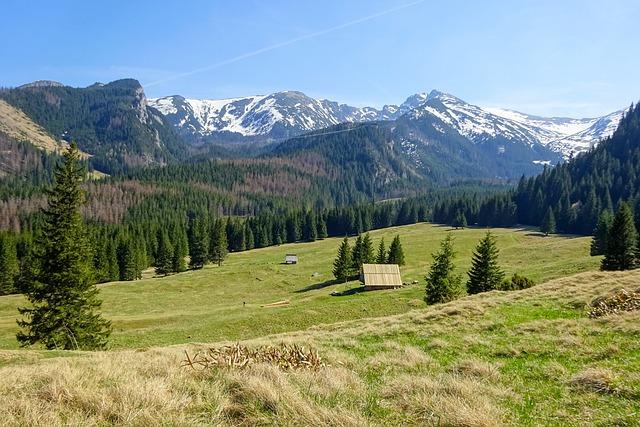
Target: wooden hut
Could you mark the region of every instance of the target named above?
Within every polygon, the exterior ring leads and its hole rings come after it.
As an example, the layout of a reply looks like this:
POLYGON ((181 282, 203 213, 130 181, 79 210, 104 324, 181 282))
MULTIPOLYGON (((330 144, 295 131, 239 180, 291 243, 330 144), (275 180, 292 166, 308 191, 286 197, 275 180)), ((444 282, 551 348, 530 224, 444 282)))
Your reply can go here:
POLYGON ((298 262, 298 258, 296 254, 286 254, 285 257, 284 263, 287 264, 297 264, 298 262))
POLYGON ((361 271, 361 276, 360 280, 364 283, 365 290, 393 289, 402 287, 402 281, 398 264, 363 264, 361 271))

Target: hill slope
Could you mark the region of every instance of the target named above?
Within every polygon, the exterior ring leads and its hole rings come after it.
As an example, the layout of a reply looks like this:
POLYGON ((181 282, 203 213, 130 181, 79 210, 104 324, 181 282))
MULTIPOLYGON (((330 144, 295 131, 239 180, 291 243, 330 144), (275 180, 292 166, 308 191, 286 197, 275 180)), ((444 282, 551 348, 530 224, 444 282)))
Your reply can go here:
MULTIPOLYGON (((103 308, 106 316, 114 322, 113 348, 176 344, 193 341, 206 342, 228 339, 233 340, 295 330, 336 321, 401 313, 424 306, 424 278, 433 253, 450 228, 425 223, 377 230, 370 233, 376 248, 381 237, 389 244, 396 234, 402 239, 407 264, 401 268, 403 280, 409 284, 416 279, 419 283, 396 291, 360 293, 352 290, 360 285, 357 281, 341 284, 334 283, 331 268, 341 238, 332 238, 310 243, 289 244, 230 254, 222 267, 208 266, 203 270, 192 271, 164 278, 150 278, 137 282, 119 282, 102 285, 103 308), (291 300, 290 306, 274 310, 263 310, 260 305, 280 300, 291 300), (301 262, 294 266, 281 265, 285 253, 297 253, 301 262), (328 295, 334 290, 339 292, 348 291, 345 296, 336 297, 328 295)), ((518 272, 539 282, 599 267, 599 258, 589 256, 589 238, 555 236, 546 238, 525 229, 494 229, 501 251, 500 260, 508 275, 518 272)), ((21 300, 20 296, 0 297, 0 348, 15 348, 17 306, 21 300)), ((469 268, 472 249, 487 230, 476 228, 455 231, 456 269, 462 275, 469 268)))
POLYGON ((105 85, 97 84, 84 88, 74 88, 52 83, 32 84, 1 92, 0 97, 7 103, 23 112, 33 121, 56 139, 73 140, 77 142, 80 149, 94 156, 91 161, 95 168, 104 172, 113 173, 121 171, 129 166, 140 165, 161 164, 184 157, 185 147, 161 114, 147 105, 147 100, 142 87, 136 80, 126 79, 112 82, 105 85))
POLYGON ((620 201, 630 201, 640 214, 640 105, 626 112, 614 134, 592 150, 577 157, 571 161, 556 167, 536 177, 521 181, 513 198, 517 205, 520 223, 531 224, 538 224, 549 206, 558 219, 558 229, 565 232, 591 233, 601 212, 606 209, 613 210, 620 201))
MULTIPOLYGON (((640 409, 640 342, 640 311, 598 319, 587 319, 583 308, 595 297, 621 287, 636 287, 640 277, 639 271, 620 273, 586 273, 557 280, 522 291, 508 293, 492 292, 400 315, 332 325, 292 334, 267 337, 246 343, 253 346, 283 342, 314 346, 330 365, 319 370, 284 372, 270 365, 252 365, 244 369, 217 369, 193 370, 181 366, 185 358, 183 347, 95 353, 3 352, 0 392, 12 398, 0 401, 5 425, 122 424, 156 424, 158 420, 175 425, 209 424, 220 425, 420 425, 481 426, 514 425, 637 425, 637 414, 640 409)), ((191 355, 203 347, 188 346, 191 355)))
POLYGON ((47 152, 60 152, 62 148, 60 141, 57 141, 40 126, 35 123, 20 110, 12 106, 0 98, 0 133, 4 134, 9 138, 18 141, 27 142, 47 152))

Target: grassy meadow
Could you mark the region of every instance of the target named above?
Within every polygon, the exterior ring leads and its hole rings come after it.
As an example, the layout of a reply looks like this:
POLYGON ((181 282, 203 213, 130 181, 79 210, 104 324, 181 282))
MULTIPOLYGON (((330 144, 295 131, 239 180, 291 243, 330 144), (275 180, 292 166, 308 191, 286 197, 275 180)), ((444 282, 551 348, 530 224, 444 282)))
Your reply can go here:
POLYGON ((640 311, 592 319, 586 317, 586 307, 594 298, 619 288, 636 289, 640 283, 640 270, 629 272, 588 272, 554 280, 523 291, 507 292, 494 291, 396 315, 322 325, 302 331, 263 337, 243 342, 249 346, 295 343, 314 347, 329 365, 316 371, 283 371, 272 365, 254 364, 243 369, 221 368, 196 370, 183 366, 185 349, 193 355, 207 346, 183 345, 170 347, 87 353, 40 352, 27 350, 0 352, 0 393, 11 398, 0 400, 0 415, 5 426, 34 425, 185 425, 378 426, 418 425, 439 426, 482 427, 508 425, 543 426, 638 426, 640 409, 640 311))
MULTIPOLYGON (((112 283, 101 285, 104 315, 113 322, 114 329, 110 342, 112 348, 139 348, 196 342, 209 342, 242 340, 346 320, 393 315, 424 307, 424 279, 433 253, 447 232, 452 232, 455 238, 458 271, 463 275, 468 269, 473 248, 487 230, 475 228, 453 231, 447 227, 423 223, 371 232, 375 248, 382 237, 388 245, 396 233, 401 236, 407 265, 400 269, 405 283, 418 282, 399 290, 368 292, 357 292, 360 283, 334 284, 331 269, 340 240, 335 238, 309 243, 290 244, 231 254, 221 267, 210 265, 201 270, 160 278, 148 278, 140 281, 112 283), (297 253, 301 261, 296 265, 282 265, 285 253, 297 253), (289 299, 290 305, 265 309, 260 305, 289 299), (346 293, 342 296, 330 296, 333 290, 346 293)), ((494 229, 500 251, 500 261, 508 275, 518 272, 539 282, 598 268, 599 258, 589 257, 589 237, 561 236, 544 237, 529 229, 494 229)), ((21 296, 0 297, 0 349, 17 349, 15 337, 17 312, 16 307, 24 302, 21 296)))

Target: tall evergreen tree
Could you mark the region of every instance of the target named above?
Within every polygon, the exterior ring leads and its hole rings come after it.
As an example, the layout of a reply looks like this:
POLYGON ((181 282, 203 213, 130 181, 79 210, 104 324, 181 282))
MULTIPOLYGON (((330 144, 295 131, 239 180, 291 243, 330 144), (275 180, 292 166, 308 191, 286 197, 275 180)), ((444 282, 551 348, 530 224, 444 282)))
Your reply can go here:
MULTIPOLYGON (((246 227, 245 228, 245 244, 246 250, 250 250, 255 248, 255 237, 253 232, 253 228, 247 223, 246 227)), ((215 242, 212 242, 212 246, 213 246, 215 242)), ((211 234, 213 237, 213 232, 211 234)))
POLYGON ((387 264, 396 264, 400 266, 405 264, 404 254, 402 246, 399 235, 396 235, 392 241, 391 246, 390 244, 387 260, 387 264))
POLYGON ((216 263, 220 266, 226 257, 228 252, 227 234, 226 234, 224 222, 221 218, 215 222, 215 226, 211 229, 211 238, 210 257, 211 261, 216 263))
POLYGON ((169 238, 166 230, 159 230, 157 237, 157 251, 155 259, 155 272, 159 275, 168 275, 173 269, 173 257, 174 253, 173 246, 169 238))
POLYGON ((44 211, 44 222, 33 252, 33 265, 21 282, 21 287, 30 305, 18 309, 24 318, 18 321, 21 331, 16 334, 22 346, 40 343, 47 349, 101 349, 105 347, 110 333, 110 323, 97 312, 102 303, 98 298, 98 290, 91 282, 93 276, 91 256, 92 252, 80 211, 86 197, 81 185, 85 172, 79 161, 79 152, 75 144, 71 144, 64 155, 62 164, 57 166, 54 173, 54 188, 47 193, 47 207, 44 211))
POLYGON ((361 258, 362 264, 369 264, 374 262, 375 258, 373 244, 369 233, 367 232, 362 240, 361 249, 361 258))
POLYGON ((459 210, 457 213, 452 225, 457 229, 460 228, 464 229, 467 225, 467 220, 466 216, 462 210, 459 210))
POLYGON ((9 234, 0 232, 0 295, 5 295, 15 292, 15 282, 18 272, 18 261, 17 257, 16 244, 13 238, 9 234))
POLYGON ((106 281, 115 281, 119 280, 120 272, 119 263, 118 265, 117 243, 115 239, 109 239, 106 248, 106 254, 108 273, 108 277, 106 281))
POLYGON ((498 264, 498 255, 499 251, 496 245, 495 237, 488 230, 485 237, 481 239, 476 248, 472 258, 472 265, 468 273, 469 278, 466 285, 468 294, 473 294, 498 289, 504 279, 505 274, 498 264))
POLYGON ((318 215, 317 230, 319 239, 324 239, 328 237, 327 223, 323 215, 318 215))
POLYGON ((299 221, 297 215, 291 215, 287 218, 286 225, 286 241, 290 243, 297 242, 300 238, 300 226, 299 221))
POLYGON ((461 276, 454 273, 455 267, 453 263, 455 256, 452 237, 449 233, 441 243, 439 251, 431 255, 435 261, 431 266, 428 274, 426 278, 426 294, 425 299, 428 304, 432 304, 448 302, 453 300, 464 294, 464 290, 461 276))
POLYGON ((596 226, 591 244, 590 251, 591 256, 605 255, 606 254, 608 237, 613 220, 613 216, 611 212, 606 210, 601 213, 596 226))
POLYGON ((333 265, 333 272, 334 276, 338 281, 342 282, 346 282, 351 276, 352 261, 351 258, 351 249, 348 242, 348 238, 345 237, 339 248, 338 253, 333 265))
POLYGON ((186 271, 187 265, 185 260, 188 254, 188 241, 183 224, 175 224, 172 231, 173 252, 172 255, 172 271, 177 273, 186 271))
POLYGON ((556 232, 556 226, 555 217, 553 211, 550 206, 547 210, 540 227, 540 231, 547 236, 556 232))
POLYGON ((193 269, 201 269, 207 262, 209 255, 209 247, 210 237, 207 228, 206 221, 202 215, 197 214, 190 218, 188 235, 189 241, 189 255, 190 259, 189 263, 189 267, 193 269))
POLYGON ((117 252, 119 271, 119 280, 124 281, 129 281, 136 280, 138 276, 138 266, 133 243, 127 235, 126 237, 122 237, 118 245, 117 252))
POLYGON ((627 203, 621 202, 612 223, 607 241, 607 246, 604 258, 601 265, 601 270, 627 270, 636 267, 636 255, 637 233, 630 208, 627 203))
POLYGON ((362 235, 358 235, 351 251, 351 274, 354 274, 359 271, 363 263, 363 240, 362 235))
POLYGON ((136 275, 136 279, 142 279, 142 272, 147 268, 149 264, 147 252, 146 247, 146 243, 143 241, 141 236, 136 236, 135 239, 136 260, 137 268, 136 275))
POLYGON ((306 213, 305 218, 303 230, 303 239, 307 241, 315 241, 317 237, 317 222, 316 217, 312 210, 306 213))
POLYGON ((378 250, 376 258, 376 263, 379 264, 386 264, 387 260, 387 254, 385 245, 384 238, 382 238, 378 247, 378 250))

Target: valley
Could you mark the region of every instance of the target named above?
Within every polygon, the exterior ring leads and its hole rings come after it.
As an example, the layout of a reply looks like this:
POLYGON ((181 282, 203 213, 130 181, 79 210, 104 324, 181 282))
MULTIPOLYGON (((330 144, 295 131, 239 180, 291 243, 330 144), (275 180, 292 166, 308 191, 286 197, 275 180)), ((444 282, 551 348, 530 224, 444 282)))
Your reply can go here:
MULTIPOLYGON (((202 269, 159 278, 145 278, 139 281, 106 283, 100 286, 104 315, 113 322, 112 348, 133 348, 225 340, 239 340, 307 328, 338 321, 392 315, 424 308, 424 279, 433 253, 444 236, 452 230, 448 227, 422 223, 373 231, 371 235, 376 247, 381 237, 389 244, 395 235, 400 235, 405 251, 407 264, 401 268, 403 281, 409 284, 403 289, 392 291, 349 293, 360 286, 359 282, 333 283, 332 264, 341 239, 332 238, 310 243, 289 244, 231 254, 221 267, 210 265, 202 269), (285 253, 295 252, 301 260, 296 266, 282 265, 285 253), (291 301, 290 305, 280 308, 261 308, 262 305, 282 300, 291 301), (331 291, 344 292, 346 296, 330 296, 331 291)), ((543 237, 533 229, 494 229, 500 250, 500 260, 509 278, 514 272, 529 277, 538 283, 598 268, 598 259, 589 256, 589 238, 573 236, 543 237)), ((0 297, 0 348, 16 348, 16 307, 23 301, 21 296, 0 297)), ((481 228, 452 231, 457 252, 456 273, 465 274, 468 268, 473 247, 486 231, 481 228)))
POLYGON ((0 427, 83 426, 500 427, 505 426, 640 427, 640 117, 637 40, 640 5, 633 1, 487 2, 374 1, 154 2, 62 0, 54 3, 8 2, 2 6, 0 106, 0 427))
MULTIPOLYGON (((2 350, 0 391, 13 397, 0 403, 7 424, 145 424, 161 418, 170 424, 254 425, 258 424, 369 425, 416 424, 474 426, 516 425, 635 425, 640 388, 638 348, 638 311, 597 319, 586 318, 586 309, 593 298, 623 287, 630 290, 638 285, 638 272, 574 272, 593 269, 593 263, 577 254, 584 253, 584 239, 527 237, 528 231, 496 230, 507 270, 517 266, 546 282, 522 291, 485 293, 426 308, 421 300, 423 285, 411 285, 401 291, 375 291, 347 297, 328 297, 328 287, 314 292, 319 295, 292 299, 292 308, 241 307, 240 300, 250 295, 254 303, 280 298, 310 281, 307 273, 331 261, 336 240, 296 246, 306 273, 300 275, 300 282, 288 284, 268 276, 297 277, 278 264, 282 250, 262 249, 231 258, 229 264, 247 266, 251 272, 238 274, 238 282, 227 284, 214 279, 230 273, 210 268, 198 273, 204 280, 180 280, 191 273, 130 284, 114 284, 103 287, 107 312, 115 313, 116 295, 138 286, 146 288, 157 281, 149 298, 139 300, 153 321, 124 323, 127 307, 118 307, 114 319, 120 328, 140 328, 126 341, 122 332, 116 333, 116 347, 137 347, 104 352, 2 350), (317 370, 282 371, 271 365, 251 365, 244 369, 214 369, 196 370, 183 366, 186 349, 191 355, 235 338, 229 328, 255 338, 242 341, 249 346, 294 343, 316 349, 328 366, 317 370), (249 316, 241 327, 206 288, 226 287, 234 311, 269 311, 267 318, 249 316), (159 329, 169 327, 166 317, 152 314, 163 294, 175 298, 170 324, 179 325, 181 315, 189 318, 171 334, 159 334, 159 329), (303 324, 280 323, 283 318, 302 320, 290 313, 295 306, 320 324, 298 330, 303 324), (208 344, 187 344, 186 334, 205 340, 208 344), (199 329, 220 315, 231 320, 199 329), (222 326, 228 339, 209 334, 222 326), (263 282, 246 283, 268 270, 263 282), (256 291, 256 286, 272 289, 268 295, 256 291), (309 260, 307 248, 318 247, 309 260), (541 258, 531 260, 533 251, 541 258), (332 310, 323 314, 322 306, 332 310), (332 303, 341 298, 350 301, 332 303)), ((422 253, 444 232, 435 227, 424 224, 396 230, 407 241, 408 265, 403 271, 405 278, 422 277, 422 253)), ((464 267, 467 241, 480 235, 481 230, 461 230, 454 233, 461 252, 458 267, 464 267)), ((14 297, 0 297, 4 313, 14 297)))

